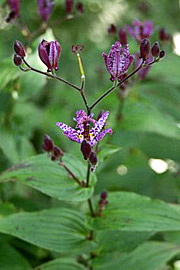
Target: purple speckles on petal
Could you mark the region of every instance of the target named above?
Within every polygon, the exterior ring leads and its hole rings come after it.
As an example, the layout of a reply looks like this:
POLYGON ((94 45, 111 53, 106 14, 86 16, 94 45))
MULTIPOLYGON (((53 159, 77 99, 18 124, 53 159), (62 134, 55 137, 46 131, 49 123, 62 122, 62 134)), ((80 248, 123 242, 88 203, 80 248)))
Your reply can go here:
POLYGON ((113 44, 109 53, 109 55, 103 52, 102 55, 104 58, 105 64, 107 69, 111 76, 110 80, 113 81, 116 79, 118 79, 119 81, 120 76, 121 76, 127 72, 129 67, 132 62, 132 57, 129 53, 129 46, 127 43, 123 49, 119 41, 116 41, 115 44, 113 44))
POLYGON ((88 115, 82 110, 81 110, 76 113, 76 118, 72 118, 77 122, 76 129, 73 128, 61 122, 57 122, 56 124, 60 129, 64 131, 64 135, 69 139, 78 143, 82 143, 84 140, 92 147, 99 141, 104 138, 104 136, 108 133, 112 133, 112 131, 110 128, 105 130, 100 133, 99 133, 103 128, 104 127, 109 114, 109 112, 108 111, 103 114, 99 119, 98 121, 97 121, 92 118, 93 114, 88 115), (87 130, 87 126, 90 126, 90 122, 91 124, 92 122, 93 126, 89 132, 87 130), (83 132, 86 130, 86 133, 83 132))

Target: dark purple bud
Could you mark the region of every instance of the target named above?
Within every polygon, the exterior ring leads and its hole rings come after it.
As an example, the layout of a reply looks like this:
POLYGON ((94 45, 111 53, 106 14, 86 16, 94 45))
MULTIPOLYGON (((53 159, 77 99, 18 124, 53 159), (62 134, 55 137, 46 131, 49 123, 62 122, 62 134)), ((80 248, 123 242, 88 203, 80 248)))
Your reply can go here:
POLYGON ((54 147, 53 151, 54 149, 54 155, 56 158, 60 158, 65 154, 63 152, 59 147, 55 146, 54 147))
POLYGON ((146 38, 142 40, 140 44, 140 58, 143 58, 141 59, 146 60, 148 58, 150 51, 150 43, 149 39, 146 38))
POLYGON ((72 0, 66 0, 65 5, 66 11, 68 14, 72 14, 74 5, 74 1, 72 0))
POLYGON ((84 6, 82 2, 78 2, 76 6, 76 8, 80 14, 83 14, 84 12, 84 6))
POLYGON ((5 20, 8 22, 12 21, 11 20, 16 18, 20 16, 20 4, 19 0, 7 0, 7 2, 11 10, 11 12, 9 14, 7 19, 5 20))
POLYGON ((165 56, 165 51, 163 49, 161 52, 160 50, 159 57, 162 58, 165 56))
POLYGON ((38 2, 38 4, 39 14, 43 21, 44 19, 45 23, 49 19, 52 12, 52 11, 54 4, 53 0, 37 0, 38 2))
POLYGON ((14 63, 16 66, 20 66, 22 63, 22 59, 19 55, 15 54, 14 57, 14 63))
POLYGON ((153 57, 158 57, 159 56, 160 48, 158 41, 157 43, 156 41, 152 47, 151 52, 153 57))
POLYGON ((56 161, 57 159, 55 155, 52 155, 51 158, 52 161, 56 161))
POLYGON ((102 200, 106 200, 107 196, 107 191, 105 189, 101 194, 101 196, 100 196, 102 200))
POLYGON ((119 38, 121 45, 125 46, 123 45, 127 44, 127 35, 123 28, 121 28, 119 32, 119 38))
POLYGON ((83 155, 85 160, 87 160, 91 152, 91 146, 88 144, 90 143, 88 143, 84 140, 81 144, 81 151, 83 155))
POLYGON ((109 28, 107 30, 109 34, 116 34, 117 29, 115 25, 116 24, 111 24, 109 28))
POLYGON ((21 57, 22 58, 24 58, 26 56, 24 47, 22 43, 19 41, 17 39, 14 43, 14 49, 15 53, 21 57))
POLYGON ((159 37, 161 41, 168 41, 170 38, 170 34, 167 33, 165 29, 166 28, 161 28, 159 32, 159 37))
POLYGON ((102 109, 98 114, 96 120, 97 121, 102 117, 103 113, 102 109))
POLYGON ((44 140, 43 149, 48 152, 53 151, 54 147, 54 144, 52 139, 46 134, 44 136, 44 140))
POLYGON ((90 164, 91 163, 94 167, 96 165, 98 160, 97 161, 97 156, 95 152, 92 151, 89 157, 90 164))
POLYGON ((42 62, 46 65, 48 69, 47 71, 49 72, 53 69, 57 70, 58 68, 57 64, 61 53, 61 48, 60 44, 56 41, 46 42, 48 41, 42 40, 43 41, 39 44, 38 49, 39 56, 42 62))

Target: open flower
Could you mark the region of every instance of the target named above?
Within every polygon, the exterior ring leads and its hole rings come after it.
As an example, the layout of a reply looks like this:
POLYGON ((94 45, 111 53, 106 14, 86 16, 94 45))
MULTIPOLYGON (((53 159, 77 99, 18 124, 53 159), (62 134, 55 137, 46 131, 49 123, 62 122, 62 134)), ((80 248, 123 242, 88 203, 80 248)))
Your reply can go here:
POLYGON ((153 30, 153 23, 152 21, 148 21, 140 22, 139 20, 135 20, 132 22, 133 28, 131 26, 127 26, 127 28, 131 36, 134 38, 139 42, 145 38, 150 38, 152 36, 154 28, 153 30))
POLYGON ((52 71, 53 69, 57 70, 58 68, 57 64, 61 53, 61 48, 60 44, 56 41, 46 42, 48 41, 42 40, 42 42, 40 43, 38 48, 39 56, 42 62, 47 66, 48 70, 48 72, 52 71))
POLYGON ((52 12, 53 6, 54 6, 54 2, 51 0, 38 0, 39 14, 43 21, 44 20, 45 22, 48 21, 49 18, 52 12))
POLYGON ((133 55, 132 57, 129 53, 129 46, 130 45, 126 44, 123 49, 119 41, 116 41, 115 44, 112 45, 109 55, 108 55, 104 52, 102 53, 102 57, 103 55, 106 66, 106 67, 111 76, 110 80, 113 81, 116 79, 121 80, 122 75, 126 73, 133 60, 133 55))
POLYGON ((91 117, 94 115, 87 116, 87 114, 82 110, 81 110, 76 113, 76 118, 73 119, 77 122, 76 129, 73 128, 63 123, 59 122, 56 123, 57 126, 64 131, 64 135, 69 139, 76 142, 81 144, 84 140, 85 141, 92 147, 99 141, 101 141, 107 133, 112 133, 112 129, 110 128, 104 129, 106 130, 101 131, 105 125, 106 121, 108 117, 109 113, 108 111, 103 114, 99 119, 100 120, 96 121, 91 117), (94 123, 93 124, 92 128, 90 128, 90 122, 94 123))

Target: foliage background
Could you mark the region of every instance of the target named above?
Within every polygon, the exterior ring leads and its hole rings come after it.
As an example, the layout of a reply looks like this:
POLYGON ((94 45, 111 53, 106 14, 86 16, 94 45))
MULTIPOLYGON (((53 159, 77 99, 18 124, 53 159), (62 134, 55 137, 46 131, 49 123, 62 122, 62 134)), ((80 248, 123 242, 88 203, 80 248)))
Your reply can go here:
MULTIPOLYGON (((119 102, 116 91, 93 111, 97 114, 102 109, 110 111, 108 126, 114 129, 113 137, 105 142, 119 146, 121 150, 100 163, 96 171, 98 180, 94 192, 98 194, 104 189, 111 191, 130 191, 167 202, 179 204, 180 198, 180 86, 179 66, 180 62, 179 56, 173 54, 173 43, 161 44, 166 51, 166 58, 152 67, 146 79, 135 84, 131 89, 127 100, 124 105, 122 119, 117 123, 117 113, 119 102), (148 165, 151 158, 165 160, 168 164, 168 170, 162 174, 158 174, 148 165), (120 165, 125 165, 128 172, 122 175, 120 165)), ((83 162, 79 149, 79 145, 65 139, 54 124, 58 121, 73 124, 72 118, 77 110, 84 108, 80 95, 65 85, 30 72, 26 74, 19 71, 13 64, 12 58, 13 52, 12 47, 15 39, 26 42, 17 23, 11 25, 4 22, 8 9, 1 0, 0 19, 0 139, 0 173, 12 165, 20 162, 24 159, 42 152, 41 147, 44 133, 49 134, 64 151, 74 154, 83 162)), ((64 7, 64 1, 56 0, 52 16, 49 22, 48 30, 40 36, 32 40, 28 53, 28 60, 35 66, 45 70, 37 55, 37 47, 42 38, 50 40, 57 39, 62 47, 62 53, 59 64, 58 75, 78 85, 80 80, 76 57, 70 52, 72 44, 82 43, 86 47, 82 55, 86 74, 86 93, 90 104, 106 90, 112 86, 101 55, 102 51, 108 52, 111 45, 116 39, 112 36, 107 34, 107 29, 112 22, 121 27, 130 23, 134 18, 153 20, 156 30, 150 42, 158 41, 158 30, 164 26, 171 35, 180 31, 179 14, 179 2, 166 0, 158 1, 123 0, 83 1, 86 13, 71 20, 67 20, 64 7)), ((0 185, 0 217, 19 212, 28 211, 28 212, 55 207, 63 207, 67 204, 69 208, 86 209, 86 203, 72 205, 49 197, 31 188, 18 183, 5 183, 0 185)), ((3 245, 0 249, 0 269, 12 269, 13 264, 14 269, 29 269, 57 257, 58 254, 23 241, 12 236, 1 234, 0 239, 3 245)), ((145 265, 130 269, 162 269, 170 258, 174 258, 166 269, 175 269, 174 262, 179 259, 179 255, 173 257, 179 251, 180 239, 180 233, 166 233, 156 234, 152 240, 160 240, 159 247, 165 258, 160 267, 155 264, 154 268, 149 268, 145 265), (165 246, 161 245, 163 240, 169 241, 169 249, 165 246), (177 249, 173 250, 175 242, 177 249)), ((21 11, 22 19, 33 32, 42 24, 37 11, 37 2, 33 1, 21 1, 21 11)), ((147 242, 134 251, 136 258, 142 254, 142 250, 154 251, 155 255, 150 254, 150 258, 156 257, 160 249, 156 252, 152 242, 148 246, 147 242)), ((95 263, 94 269, 107 269, 108 255, 100 261, 95 263), (96 263, 102 267, 98 268, 96 263)), ((131 53, 137 51, 138 47, 134 40, 128 35, 131 53)), ((128 269, 121 261, 122 268, 114 265, 114 269, 128 269)), ((139 262, 132 260, 131 268, 137 266, 139 262)), ((125 257, 124 261, 129 261, 129 257, 125 257)), ((124 235, 116 239, 123 239, 124 235)), ((130 238, 125 238, 125 243, 130 238)))

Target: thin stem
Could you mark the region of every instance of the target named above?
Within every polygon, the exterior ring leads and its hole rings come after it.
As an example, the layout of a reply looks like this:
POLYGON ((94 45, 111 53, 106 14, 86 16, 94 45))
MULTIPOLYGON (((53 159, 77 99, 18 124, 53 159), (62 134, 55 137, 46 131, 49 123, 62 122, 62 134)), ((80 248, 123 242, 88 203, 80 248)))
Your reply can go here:
POLYGON ((75 181, 81 186, 82 186, 80 181, 79 180, 72 172, 63 162, 60 162, 59 165, 63 167, 75 181))
POLYGON ((88 203, 91 214, 92 217, 95 217, 95 214, 93 208, 91 199, 88 199, 88 203))
POLYGON ((76 90, 81 91, 81 90, 82 89, 77 86, 59 77, 55 75, 53 75, 49 73, 44 72, 32 67, 27 63, 25 59, 23 59, 24 62, 29 69, 33 71, 46 76, 51 78, 56 79, 68 85, 76 90))
POLYGON ((86 183, 86 187, 90 186, 89 185, 90 177, 90 171, 91 167, 90 163, 88 163, 87 170, 86 183))
POLYGON ((90 110, 91 110, 101 101, 113 91, 119 86, 127 80, 137 72, 141 69, 144 62, 144 60, 142 60, 141 64, 138 66, 140 67, 138 67, 127 76, 123 79, 117 84, 113 86, 108 90, 99 98, 90 106, 90 110))

